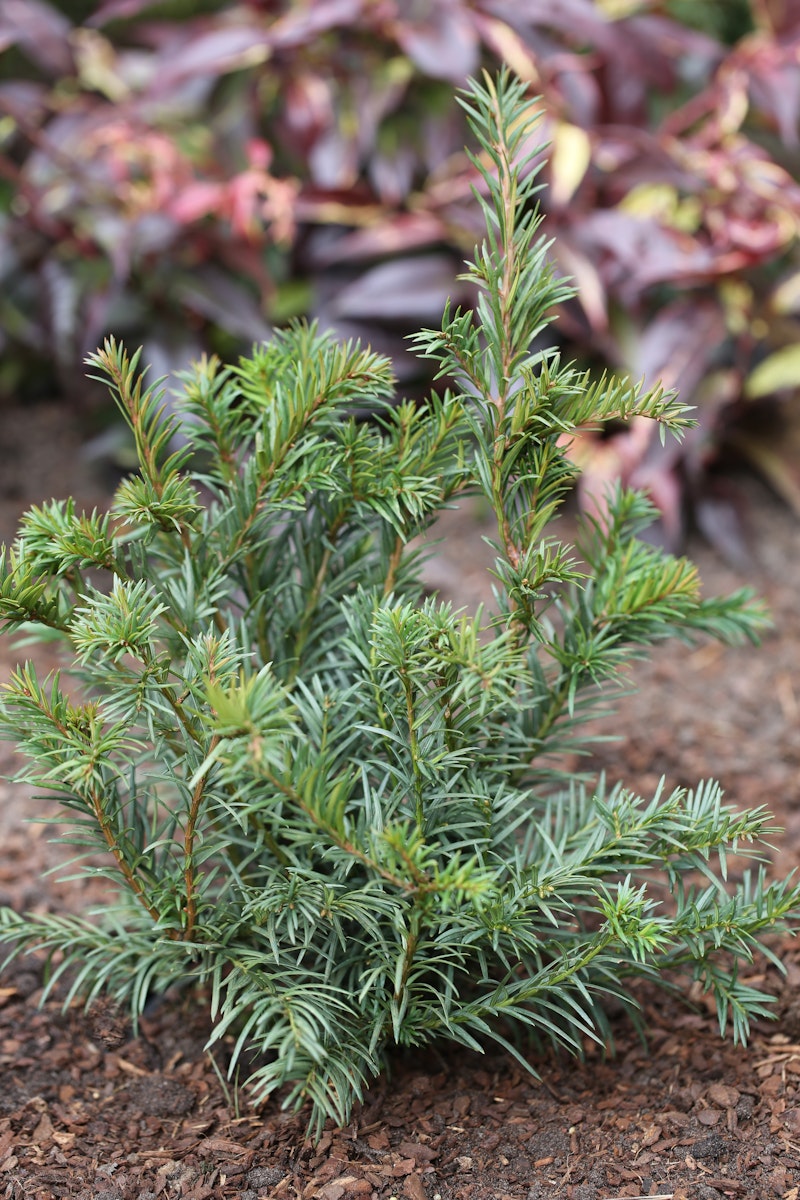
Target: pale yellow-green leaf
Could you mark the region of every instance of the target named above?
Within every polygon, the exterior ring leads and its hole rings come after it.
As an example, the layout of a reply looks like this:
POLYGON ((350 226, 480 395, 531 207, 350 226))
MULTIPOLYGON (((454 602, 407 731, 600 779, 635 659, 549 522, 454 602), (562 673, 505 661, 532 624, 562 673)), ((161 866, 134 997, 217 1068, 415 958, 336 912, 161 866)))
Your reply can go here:
POLYGON ((745 381, 744 390, 745 396, 750 399, 755 399, 787 389, 800 387, 800 343, 780 348, 760 362, 745 381))
POLYGON ((583 179, 591 159, 591 142, 585 130, 568 122, 558 122, 554 131, 551 146, 551 199, 557 205, 563 205, 569 202, 583 179))
POLYGON ((482 35, 485 42, 497 55, 520 79, 539 86, 540 76, 534 56, 516 32, 502 20, 482 15, 482 35))
POLYGON ((753 317, 754 299, 753 286, 742 279, 732 277, 720 281, 718 293, 723 303, 726 323, 730 333, 735 336, 740 335, 751 329, 753 317))
POLYGON ((649 6, 646 0, 596 0, 596 5, 609 20, 620 20, 633 15, 649 6))
POLYGON ((774 312, 781 314, 800 313, 800 270, 782 281, 774 290, 771 297, 771 307, 774 312))
POLYGON ((667 183, 643 183, 632 188, 620 202, 618 208, 634 217, 656 219, 661 223, 684 232, 693 232, 697 228, 700 217, 700 203, 696 197, 680 197, 676 187, 667 183))
POLYGON ((70 35, 70 41, 75 57, 81 85, 87 90, 96 90, 113 102, 121 103, 129 97, 131 90, 120 71, 113 44, 96 30, 84 27, 74 29, 70 35))

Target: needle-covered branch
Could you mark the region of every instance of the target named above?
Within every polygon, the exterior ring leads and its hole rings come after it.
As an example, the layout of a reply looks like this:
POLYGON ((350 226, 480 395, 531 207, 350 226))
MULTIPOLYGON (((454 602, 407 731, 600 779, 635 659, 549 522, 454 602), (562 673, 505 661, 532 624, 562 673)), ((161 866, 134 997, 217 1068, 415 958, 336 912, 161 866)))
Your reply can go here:
POLYGON ((665 555, 639 537, 655 511, 646 497, 618 489, 573 547, 553 524, 576 477, 563 445, 579 427, 646 417, 678 436, 690 421, 677 397, 621 379, 593 380, 562 361, 545 336, 554 306, 570 289, 551 268, 535 202, 542 152, 525 86, 505 76, 473 85, 463 101, 472 120, 486 232, 465 272, 477 295, 472 311, 445 311, 441 327, 418 334, 416 349, 439 363, 443 390, 418 405, 396 399, 389 361, 303 324, 290 325, 233 367, 202 359, 171 404, 111 339, 90 364, 109 384, 131 430, 140 468, 121 484, 108 513, 80 513, 69 499, 33 508, 0 559, 0 625, 62 645, 69 671, 40 684, 32 665, 21 666, 3 691, 0 726, 30 761, 19 777, 54 794, 67 841, 117 888, 102 921, 0 911, 0 937, 14 952, 42 947, 73 998, 105 989, 140 1013, 151 991, 190 981, 208 985, 216 1038, 233 1035, 232 1070, 247 1059, 257 1101, 284 1087, 288 1106, 307 1104, 313 1132, 329 1117, 342 1124, 394 1045, 421 1045, 442 1037, 475 1049, 491 1038, 523 1058, 507 1028, 579 1054, 586 1037, 609 1040, 605 1001, 634 1009, 629 979, 676 967, 714 995, 721 1026, 741 1040, 770 1000, 737 977, 767 935, 800 916, 800 888, 761 877, 728 882, 727 854, 762 858, 770 828, 766 811, 736 812, 713 783, 642 796, 565 772, 558 759, 591 743, 587 718, 610 704, 628 663, 665 637, 755 640, 767 618, 749 595, 704 598, 692 563, 665 555), (420 541, 439 513, 468 492, 482 493, 496 521, 495 605, 474 614, 424 593, 420 541))

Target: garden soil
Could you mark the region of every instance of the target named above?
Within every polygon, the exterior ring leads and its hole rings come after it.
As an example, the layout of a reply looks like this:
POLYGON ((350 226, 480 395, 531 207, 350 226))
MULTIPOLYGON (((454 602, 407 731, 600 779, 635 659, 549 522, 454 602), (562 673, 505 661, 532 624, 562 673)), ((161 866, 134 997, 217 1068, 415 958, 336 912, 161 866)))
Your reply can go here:
MULTIPOLYGON (((786 975, 758 960, 748 977, 775 995, 775 1022, 758 1022, 747 1050, 721 1039, 713 1012, 678 979, 685 1001, 645 985, 634 989, 650 1034, 645 1046, 625 1020, 616 1017, 614 1055, 587 1044, 584 1062, 548 1056, 537 1060, 538 1082, 504 1053, 470 1054, 446 1045, 396 1058, 346 1129, 328 1128, 316 1146, 304 1138, 305 1117, 282 1112, 276 1102, 254 1111, 235 1080, 224 1080, 224 1043, 212 1057, 204 1048, 209 1030, 203 1007, 184 998, 165 999, 144 1017, 137 1037, 123 1015, 107 1004, 63 1006, 63 994, 42 1003, 42 964, 31 958, 16 961, 0 978, 0 1197, 30 1200, 75 1197, 91 1200, 319 1199, 324 1200, 605 1200, 645 1196, 673 1200, 800 1200, 800 946, 775 939, 786 975)), ((737 480, 753 558, 749 569, 732 571, 701 543, 690 547, 709 591, 722 592, 749 582, 769 600, 776 625, 760 649, 664 646, 633 672, 639 692, 621 702, 617 742, 604 742, 593 766, 649 796, 663 775, 673 786, 715 776, 738 806, 768 805, 784 832, 775 835, 772 874, 784 876, 800 861, 800 523, 756 481, 737 480)), ((21 412, 0 412, 0 536, 10 538, 22 508, 53 495, 74 494, 81 505, 104 504, 110 485, 83 453, 66 408, 44 405, 21 412)), ((56 880, 45 873, 64 856, 46 827, 25 822, 47 805, 7 782, 0 793, 0 902, 58 914, 98 902, 97 885, 56 880)), ((429 568, 430 584, 464 605, 488 596, 488 560, 479 512, 449 513, 439 530, 444 540, 429 568)), ((0 668, 6 676, 18 658, 6 640, 0 649, 0 668)), ((14 768, 10 747, 0 765, 6 775, 14 768)))

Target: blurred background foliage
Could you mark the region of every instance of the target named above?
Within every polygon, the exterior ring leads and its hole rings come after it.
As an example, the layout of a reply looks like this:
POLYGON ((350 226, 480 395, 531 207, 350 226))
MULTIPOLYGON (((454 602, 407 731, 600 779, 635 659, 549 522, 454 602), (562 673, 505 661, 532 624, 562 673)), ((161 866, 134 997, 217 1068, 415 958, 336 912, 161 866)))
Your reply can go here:
POLYGON ((457 272, 481 225, 472 189, 480 180, 463 152, 467 129, 453 95, 469 74, 506 62, 540 95, 550 148, 542 197, 558 266, 579 288, 556 325, 566 356, 676 386, 698 408, 699 426, 681 447, 661 447, 644 421, 601 440, 589 431, 570 448, 584 466, 583 499, 589 505, 613 476, 648 490, 662 511, 664 540, 679 545, 688 513, 730 558, 744 553, 735 506, 716 467, 724 453, 749 458, 800 513, 800 0, 387 0, 167 0, 0 0, 0 398, 18 403, 41 395, 86 398, 83 358, 109 333, 143 347, 158 373, 170 373, 206 349, 233 356, 292 315, 306 314, 391 356, 406 393, 426 386, 403 336, 438 321, 446 297, 471 303, 457 272))

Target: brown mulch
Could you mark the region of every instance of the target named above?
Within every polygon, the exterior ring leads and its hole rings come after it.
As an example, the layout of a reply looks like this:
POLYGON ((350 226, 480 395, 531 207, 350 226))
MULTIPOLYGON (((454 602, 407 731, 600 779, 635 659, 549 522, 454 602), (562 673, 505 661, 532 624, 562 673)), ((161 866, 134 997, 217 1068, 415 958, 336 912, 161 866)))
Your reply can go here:
MULTIPOLYGON (((604 1057, 589 1043, 584 1063, 549 1057, 537 1062, 543 1080, 536 1082, 507 1054, 468 1054, 447 1046, 397 1057, 346 1130, 327 1129, 317 1146, 305 1139, 305 1119, 281 1112, 276 1102, 254 1111, 234 1079, 223 1083, 225 1043, 215 1048, 216 1063, 204 1049, 209 1030, 203 1006, 180 997, 164 1000, 142 1019, 138 1037, 109 1003, 63 1009, 58 993, 41 1007, 41 963, 22 958, 0 975, 0 1197, 46 1200, 65 1196, 96 1200, 316 1198, 382 1200, 597 1200, 645 1196, 676 1200, 800 1200, 800 948, 790 941, 778 947, 788 975, 755 964, 751 977, 776 995, 777 1022, 760 1022, 746 1051, 721 1040, 714 1016, 700 999, 694 1010, 648 985, 635 988, 650 1035, 646 1048, 627 1022, 616 1025, 616 1057, 604 1057)), ((784 874, 800 862, 800 534, 797 521, 755 484, 745 482, 754 546, 753 581, 771 602, 777 626, 760 651, 664 648, 636 673, 642 693, 625 701, 616 727, 626 733, 623 742, 604 745, 595 764, 648 794, 662 773, 673 783, 692 783, 709 774, 721 778, 731 800, 744 805, 768 804, 787 833, 776 840, 775 873, 784 874)), ((44 407, 23 414, 0 413, 0 451, 7 463, 0 480, 0 527, 7 538, 21 506, 51 494, 74 492, 88 504, 102 501, 103 485, 78 458, 75 436, 62 409, 44 407), (51 448, 48 465, 24 457, 37 445, 51 448)), ((41 827, 23 824, 37 806, 17 787, 0 789, 0 902, 48 912, 79 908, 92 889, 42 876, 60 855, 41 827)), ((486 591, 474 523, 454 516, 435 568, 436 581, 463 603, 486 591)), ((743 580, 698 546, 702 574, 714 591, 729 590, 743 580)), ((8 646, 0 647, 0 671, 17 659, 8 646)))
MULTIPOLYGON (((0 1195, 16 1198, 80 1197, 84 1200, 150 1200, 154 1197, 210 1198, 407 1198, 411 1200, 596 1200, 613 1197, 658 1196, 681 1200, 715 1200, 718 1196, 796 1199, 800 1167, 800 1047, 784 1031, 760 1030, 746 1053, 721 1042, 709 1016, 679 1010, 664 995, 643 990, 640 996, 651 1031, 649 1051, 626 1030, 621 1030, 616 1059, 604 1061, 590 1051, 584 1064, 561 1061, 541 1063, 544 1084, 537 1084, 507 1056, 450 1054, 447 1049, 394 1062, 391 1077, 379 1081, 347 1130, 328 1129, 317 1146, 304 1139, 304 1120, 271 1109, 253 1113, 231 1083, 226 1096, 202 1047, 208 1032, 201 1009, 174 1002, 142 1021, 141 1035, 133 1039, 126 1021, 108 1007, 63 1012, 55 1001, 39 1010, 40 974, 27 962, 8 972, 0 998, 0 1195)), ((800 966, 791 963, 790 980, 800 982, 800 966)))

